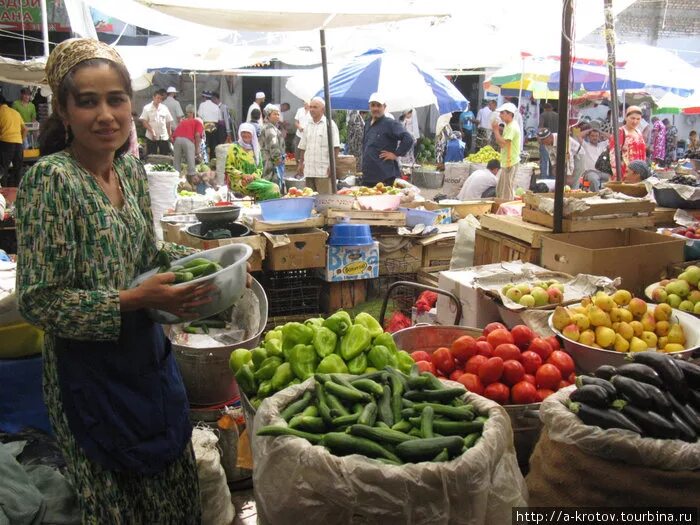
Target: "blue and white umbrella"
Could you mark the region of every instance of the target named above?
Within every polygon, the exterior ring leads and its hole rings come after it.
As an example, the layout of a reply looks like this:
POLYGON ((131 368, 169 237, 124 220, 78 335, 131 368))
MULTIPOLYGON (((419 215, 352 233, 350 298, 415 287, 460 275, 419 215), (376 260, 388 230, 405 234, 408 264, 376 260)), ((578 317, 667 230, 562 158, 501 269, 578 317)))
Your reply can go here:
MULTIPOLYGON (((388 111, 399 111, 411 108, 436 105, 440 114, 463 111, 467 104, 467 100, 445 76, 421 64, 408 54, 389 52, 377 48, 358 56, 338 68, 329 80, 332 109, 357 110, 368 110, 368 100, 373 93, 378 92, 385 98, 388 111)), ((323 89, 320 85, 315 95, 323 97, 323 89)))

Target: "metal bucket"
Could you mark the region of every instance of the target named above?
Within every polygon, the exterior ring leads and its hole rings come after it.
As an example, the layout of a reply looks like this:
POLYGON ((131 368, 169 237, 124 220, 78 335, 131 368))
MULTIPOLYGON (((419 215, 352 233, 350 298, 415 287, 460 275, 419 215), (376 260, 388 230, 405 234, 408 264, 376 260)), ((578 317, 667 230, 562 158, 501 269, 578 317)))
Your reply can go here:
POLYGON ((284 182, 287 189, 288 190, 293 187, 302 190, 306 187, 306 179, 304 178, 299 179, 292 177, 285 177, 284 182))
POLYGON ((258 281, 253 280, 251 288, 259 300, 260 316, 260 323, 257 333, 251 338, 237 344, 205 349, 176 345, 172 345, 188 396, 189 401, 192 405, 207 406, 222 404, 239 395, 239 390, 229 366, 229 358, 232 351, 237 348, 246 348, 251 349, 257 347, 267 322, 268 302, 264 290, 258 281))
MULTIPOLYGON (((438 347, 450 347, 453 341, 459 337, 469 335, 476 338, 482 335, 482 330, 458 326, 447 326, 419 325, 395 332, 392 337, 399 348, 410 353, 414 351, 424 351, 431 355, 438 347)), ((539 403, 525 405, 509 405, 503 406, 510 417, 512 426, 517 459, 521 470, 527 470, 529 458, 539 437, 542 426, 538 413, 539 403)))

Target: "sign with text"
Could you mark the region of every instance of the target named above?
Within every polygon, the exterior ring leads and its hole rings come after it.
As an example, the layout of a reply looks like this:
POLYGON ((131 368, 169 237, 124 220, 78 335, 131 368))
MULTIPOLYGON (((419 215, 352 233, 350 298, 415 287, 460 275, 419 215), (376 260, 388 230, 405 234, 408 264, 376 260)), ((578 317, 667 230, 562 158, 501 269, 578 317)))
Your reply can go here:
MULTIPOLYGON (((0 0, 0 28, 13 31, 41 31, 42 20, 41 15, 40 0, 0 0)), ((47 15, 49 31, 58 31, 65 32, 70 31, 70 24, 63 0, 47 0, 47 15)))

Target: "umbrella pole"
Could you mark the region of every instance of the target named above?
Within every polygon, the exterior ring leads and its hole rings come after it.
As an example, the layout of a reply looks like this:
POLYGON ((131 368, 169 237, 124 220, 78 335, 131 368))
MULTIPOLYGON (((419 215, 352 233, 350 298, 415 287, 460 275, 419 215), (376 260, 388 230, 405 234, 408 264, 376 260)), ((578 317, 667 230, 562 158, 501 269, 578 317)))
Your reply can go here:
POLYGON ((563 22, 561 42, 560 65, 559 106, 559 118, 557 138, 557 157, 555 177, 554 206, 554 214, 553 229, 554 233, 562 233, 563 211, 563 201, 564 187, 566 183, 567 155, 568 127, 568 96, 570 75, 572 22, 573 8, 573 0, 563 0, 563 22))
POLYGON ((331 112, 332 112, 329 86, 328 71, 325 36, 325 30, 320 29, 320 40, 323 78, 324 88, 325 114, 327 121, 327 133, 329 156, 329 175, 331 186, 331 192, 334 193, 337 191, 336 177, 336 166, 333 143, 331 112))
POLYGON ((616 73, 615 41, 614 20, 612 0, 604 0, 605 27, 604 31, 607 49, 608 59, 608 65, 610 81, 611 108, 612 128, 614 145, 615 167, 615 176, 618 181, 621 181, 621 154, 618 129, 619 123, 619 117, 618 113, 619 107, 617 88, 616 73))

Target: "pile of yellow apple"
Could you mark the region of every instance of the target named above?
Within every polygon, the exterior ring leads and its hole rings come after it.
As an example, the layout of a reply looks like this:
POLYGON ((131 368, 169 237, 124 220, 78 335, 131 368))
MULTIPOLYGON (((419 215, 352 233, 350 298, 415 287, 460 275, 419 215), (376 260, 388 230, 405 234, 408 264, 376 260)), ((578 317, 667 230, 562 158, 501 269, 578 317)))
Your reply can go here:
POLYGON ((319 194, 311 188, 307 187, 301 189, 294 187, 290 187, 287 193, 284 197, 286 198, 309 197, 319 194))
POLYGON ((612 296, 600 291, 593 297, 584 298, 579 306, 567 307, 557 306, 552 318, 552 324, 566 338, 591 347, 622 352, 637 352, 655 349, 664 352, 677 352, 685 349, 686 338, 682 326, 673 320, 671 305, 661 303, 651 310, 645 301, 639 298, 633 298, 628 290, 618 290, 612 296))
POLYGON ((660 281, 658 286, 653 289, 651 293, 652 300, 657 303, 667 303, 673 308, 677 308, 683 311, 696 314, 700 314, 700 291, 697 286, 700 286, 700 267, 693 265, 688 267, 675 279, 660 281))

